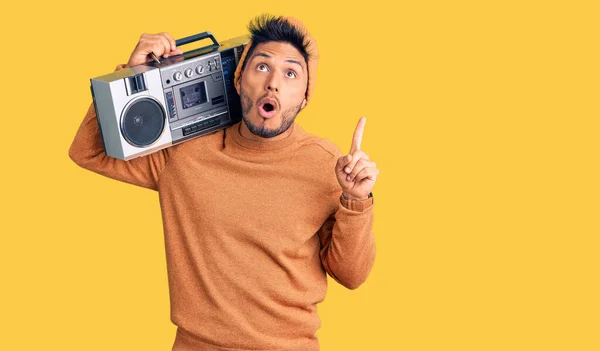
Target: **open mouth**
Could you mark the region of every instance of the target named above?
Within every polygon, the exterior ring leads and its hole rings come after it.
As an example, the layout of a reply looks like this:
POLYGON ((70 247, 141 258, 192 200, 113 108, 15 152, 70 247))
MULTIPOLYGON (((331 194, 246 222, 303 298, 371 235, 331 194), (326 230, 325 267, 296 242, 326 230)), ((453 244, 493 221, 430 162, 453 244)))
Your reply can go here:
POLYGON ((274 110, 274 106, 270 103, 266 103, 263 105, 263 109, 267 112, 270 112, 274 110))
POLYGON ((270 118, 274 116, 276 114, 278 106, 276 100, 269 98, 264 98, 258 105, 258 111, 261 117, 266 118, 270 118))

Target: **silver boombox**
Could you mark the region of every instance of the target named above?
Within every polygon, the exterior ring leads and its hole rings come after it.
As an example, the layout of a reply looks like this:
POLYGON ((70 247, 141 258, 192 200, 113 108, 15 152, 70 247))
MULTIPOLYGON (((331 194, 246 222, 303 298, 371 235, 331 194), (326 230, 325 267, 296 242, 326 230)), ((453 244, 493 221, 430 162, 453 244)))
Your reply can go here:
POLYGON ((91 90, 105 152, 109 156, 124 160, 128 160, 152 153, 175 144, 225 128, 240 121, 242 117, 240 99, 234 86, 234 74, 245 45, 249 42, 249 36, 242 36, 219 43, 210 32, 205 32, 177 40, 175 45, 179 46, 205 39, 212 39, 212 44, 183 54, 127 68, 105 75, 91 79, 91 90))

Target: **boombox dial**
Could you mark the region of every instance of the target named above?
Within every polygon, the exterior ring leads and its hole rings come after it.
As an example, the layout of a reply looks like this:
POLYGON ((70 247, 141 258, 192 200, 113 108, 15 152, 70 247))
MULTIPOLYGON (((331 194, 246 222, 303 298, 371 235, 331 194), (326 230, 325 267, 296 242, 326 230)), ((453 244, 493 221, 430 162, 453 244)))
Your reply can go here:
POLYGON ((181 72, 177 71, 173 74, 173 79, 177 81, 181 81, 182 77, 182 76, 181 72))
POLYGON ((184 73, 186 77, 190 78, 193 74, 193 70, 191 68, 187 68, 184 73))
POLYGON ((204 66, 201 65, 196 68, 196 72, 199 74, 202 74, 204 71, 204 66))

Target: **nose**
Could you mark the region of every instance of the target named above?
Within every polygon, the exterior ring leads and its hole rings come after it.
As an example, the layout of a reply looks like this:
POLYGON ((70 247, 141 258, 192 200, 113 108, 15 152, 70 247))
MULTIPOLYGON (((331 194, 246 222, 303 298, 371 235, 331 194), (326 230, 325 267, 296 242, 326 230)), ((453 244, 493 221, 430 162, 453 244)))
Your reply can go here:
POLYGON ((278 93, 280 85, 279 78, 278 80, 278 75, 274 72, 269 75, 269 77, 266 82, 266 86, 265 87, 267 91, 275 93, 278 93))

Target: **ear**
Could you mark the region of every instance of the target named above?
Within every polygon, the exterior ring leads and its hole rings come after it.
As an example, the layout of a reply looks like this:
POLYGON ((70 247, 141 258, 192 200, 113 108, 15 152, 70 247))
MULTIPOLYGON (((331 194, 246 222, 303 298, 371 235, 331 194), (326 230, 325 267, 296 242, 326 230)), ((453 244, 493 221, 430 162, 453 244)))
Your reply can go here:
POLYGON ((302 103, 301 106, 301 110, 304 109, 305 105, 306 107, 307 102, 306 98, 304 98, 302 103))
POLYGON ((242 77, 241 74, 235 85, 235 88, 239 96, 241 96, 240 93, 241 85, 241 81, 242 77))

